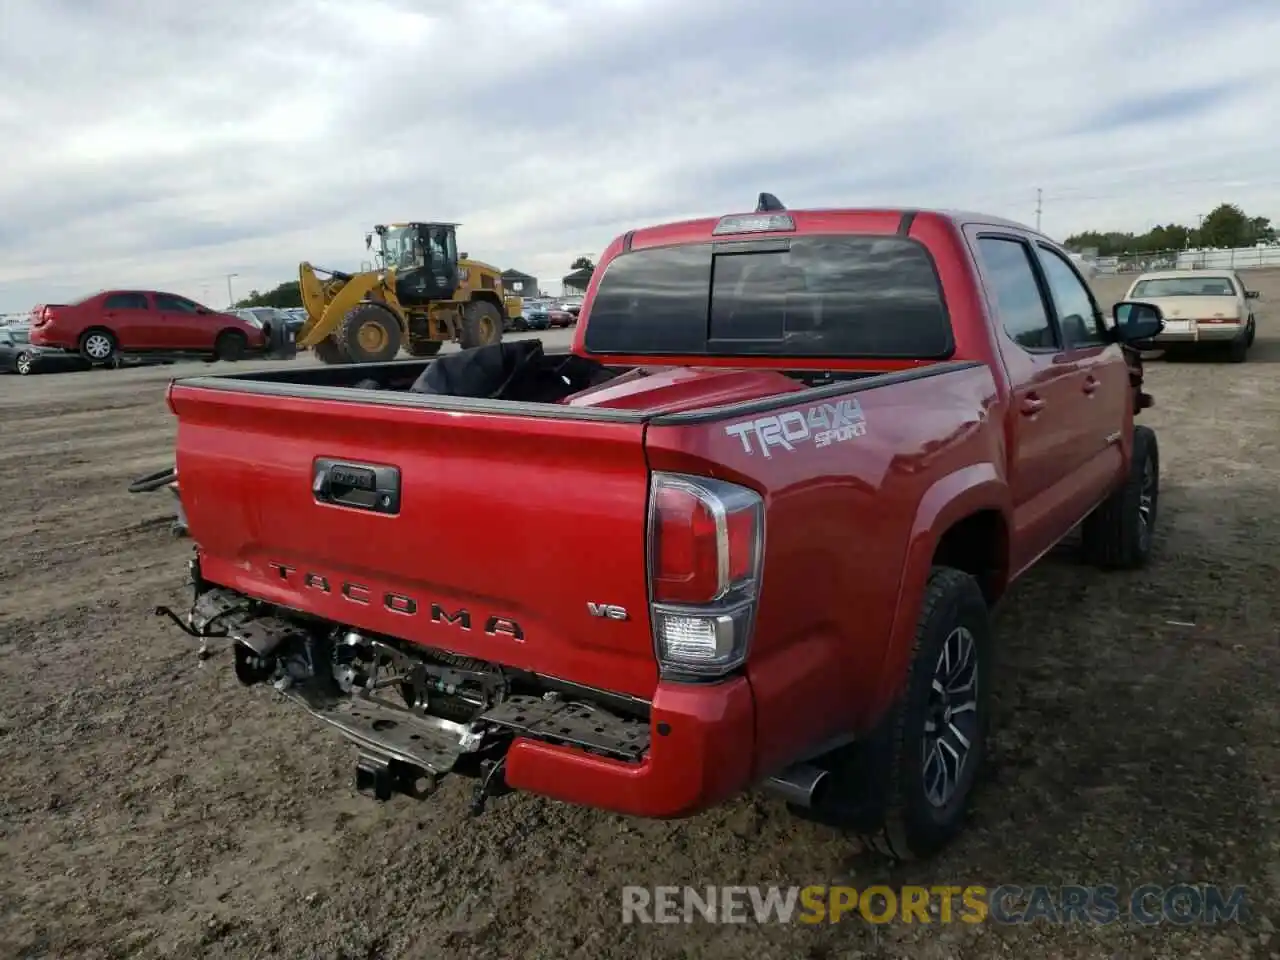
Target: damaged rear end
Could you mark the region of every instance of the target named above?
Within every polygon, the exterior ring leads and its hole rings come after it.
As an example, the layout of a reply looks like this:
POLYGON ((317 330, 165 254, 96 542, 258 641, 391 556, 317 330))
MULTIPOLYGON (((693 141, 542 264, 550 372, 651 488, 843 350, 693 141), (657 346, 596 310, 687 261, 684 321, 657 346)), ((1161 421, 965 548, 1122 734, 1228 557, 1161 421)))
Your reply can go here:
POLYGON ((527 789, 559 799, 644 816, 681 816, 728 797, 751 777, 753 706, 741 667, 753 622, 763 534, 763 505, 758 493, 719 481, 650 472, 645 458, 645 413, 569 406, 437 403, 354 390, 319 392, 288 386, 264 403, 262 384, 215 378, 173 385, 169 401, 178 418, 177 462, 188 529, 197 547, 189 568, 192 602, 187 612, 158 609, 207 648, 228 643, 240 682, 269 686, 356 745, 358 787, 385 800, 396 792, 422 797, 450 772, 478 777, 473 807, 503 788, 527 789), (718 760, 727 732, 739 738, 740 752, 718 760))
MULTIPOLYGON (((198 556, 189 563, 192 606, 184 618, 164 607, 156 610, 202 642, 203 655, 212 641, 225 640, 231 645, 236 678, 247 687, 265 683, 357 746, 356 787, 385 801, 397 792, 420 798, 429 795, 443 775, 454 772, 479 778, 472 807, 479 814, 487 796, 506 787, 503 771, 507 751, 516 738, 523 737, 629 766, 641 764, 649 752, 649 703, 641 698, 589 688, 534 673, 306 615, 205 581, 198 556)), ((465 611, 454 615, 461 625, 467 616, 465 611)))

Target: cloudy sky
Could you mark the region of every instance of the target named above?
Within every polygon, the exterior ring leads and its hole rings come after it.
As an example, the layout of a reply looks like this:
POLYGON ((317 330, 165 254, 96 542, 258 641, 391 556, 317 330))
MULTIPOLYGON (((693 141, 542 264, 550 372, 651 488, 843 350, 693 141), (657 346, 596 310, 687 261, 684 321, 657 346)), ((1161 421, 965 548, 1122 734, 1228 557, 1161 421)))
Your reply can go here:
POLYGON ((410 219, 460 220, 460 247, 477 257, 551 280, 628 228, 678 217, 750 209, 759 190, 770 190, 790 206, 898 204, 971 207, 1035 223, 1037 187, 1043 190, 1043 230, 1059 238, 1087 227, 1139 230, 1170 220, 1189 222, 1223 200, 1280 221, 1280 124, 1280 3, 1275 0, 493 0, 221 0, 208 6, 173 0, 2 0, 0 27, 0 312, 119 285, 164 287, 222 307, 230 272, 237 295, 294 278, 298 260, 351 268, 364 257, 363 234, 375 222, 410 219))

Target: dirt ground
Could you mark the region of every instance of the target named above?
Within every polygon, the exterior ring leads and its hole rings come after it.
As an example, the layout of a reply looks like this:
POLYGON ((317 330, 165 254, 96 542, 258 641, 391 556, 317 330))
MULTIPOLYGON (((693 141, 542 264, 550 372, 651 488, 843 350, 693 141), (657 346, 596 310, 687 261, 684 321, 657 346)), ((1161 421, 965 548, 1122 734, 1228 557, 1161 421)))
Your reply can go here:
MULTIPOLYGON (((470 781, 448 781, 432 800, 378 803, 353 793, 354 751, 262 688, 240 688, 224 654, 199 666, 192 645, 150 612, 159 603, 181 605, 188 544, 168 536, 169 495, 129 496, 129 479, 167 464, 174 428, 162 392, 175 367, 0 380, 0 957, 327 957, 725 958, 1250 957, 1279 960, 1280 830, 1280 709, 1277 705, 1280 530, 1280 273, 1249 277, 1263 292, 1259 341, 1248 363, 1153 361, 1148 380, 1159 404, 1141 418, 1160 432, 1164 476, 1157 558, 1145 572, 1102 575, 1060 550, 1014 590, 998 614, 1003 657, 994 755, 968 833, 937 861, 894 870, 828 830, 793 820, 779 804, 752 795, 684 823, 641 822, 515 794, 495 801, 483 818, 467 820, 470 781), (625 884, 1116 884, 1184 882, 1248 886, 1246 922, 1218 926, 870 925, 856 918, 836 925, 622 925, 620 888, 625 884)), ((1098 285, 1108 303, 1121 291, 1109 280, 1098 285)))

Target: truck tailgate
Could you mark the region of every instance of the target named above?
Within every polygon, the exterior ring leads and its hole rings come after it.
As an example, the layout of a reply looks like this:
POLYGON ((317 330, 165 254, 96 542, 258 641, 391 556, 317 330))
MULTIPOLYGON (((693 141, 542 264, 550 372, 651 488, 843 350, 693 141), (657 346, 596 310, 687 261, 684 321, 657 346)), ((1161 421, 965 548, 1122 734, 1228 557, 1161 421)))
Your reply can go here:
POLYGON ((586 682, 643 698, 652 695, 657 676, 647 608, 646 547, 647 472, 643 423, 591 421, 390 406, 355 401, 256 395, 174 384, 168 400, 178 419, 176 457, 183 504, 206 579, 249 595, 359 628, 570 681, 586 682), (318 496, 313 485, 331 461, 329 493, 318 496), (624 608, 627 617, 593 615, 592 605, 624 608), (359 504, 325 502, 326 495, 359 504), (389 468, 372 474, 361 467, 389 468), (379 507, 384 491, 393 499, 379 507))

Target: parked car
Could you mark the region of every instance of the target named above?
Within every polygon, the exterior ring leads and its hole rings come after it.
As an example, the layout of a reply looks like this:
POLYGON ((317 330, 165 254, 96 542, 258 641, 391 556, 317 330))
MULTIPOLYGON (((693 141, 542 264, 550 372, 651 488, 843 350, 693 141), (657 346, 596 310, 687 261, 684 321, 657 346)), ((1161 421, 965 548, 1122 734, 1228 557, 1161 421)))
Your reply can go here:
POLYGON ((76 353, 55 349, 49 349, 31 344, 28 326, 18 326, 0 327, 0 370, 25 375, 62 370, 88 370, 89 364, 76 353))
POLYGON ((230 313, 213 310, 184 297, 160 291, 112 290, 98 293, 72 304, 44 304, 32 309, 31 340, 35 345, 73 350, 93 364, 107 364, 120 354, 175 354, 201 356, 210 359, 236 360, 265 351, 270 347, 260 323, 230 313))
POLYGON ((560 304, 553 304, 548 307, 547 313, 550 326, 554 328, 563 328, 571 326, 576 322, 574 316, 560 304))
POLYGON ((421 796, 447 772, 480 774, 476 810, 497 785, 634 816, 684 818, 761 784, 801 815, 866 835, 878 848, 903 858, 933 854, 959 832, 987 753, 993 679, 991 607, 1042 555, 1079 528, 1085 557, 1102 568, 1140 568, 1152 555, 1160 482, 1156 434, 1133 420, 1148 405, 1137 344, 1160 332, 1158 307, 1123 301, 1106 317, 1064 249, 1036 230, 996 218, 913 210, 786 211, 766 194, 757 212, 637 229, 611 243, 570 355, 543 354, 540 340, 513 341, 405 365, 179 380, 170 387, 183 504, 197 551, 185 570, 196 594, 189 616, 168 612, 188 633, 228 636, 241 682, 270 684, 360 746, 356 783, 385 799, 395 790, 421 796))
POLYGON ((304 319, 298 319, 283 309, 271 307, 250 307, 233 309, 228 312, 241 318, 252 324, 257 324, 260 329, 268 329, 269 324, 278 324, 294 335, 295 339, 298 331, 304 323, 304 319))
POLYGON ((1238 273, 1230 270, 1196 270, 1155 271, 1143 273, 1133 283, 1126 294, 1127 299, 1146 301, 1158 305, 1164 317, 1164 328, 1154 341, 1156 347, 1195 344, 1205 348, 1225 348, 1232 362, 1244 362, 1256 336, 1256 321, 1251 302, 1260 298, 1260 292, 1247 290, 1238 273))
POLYGON ((546 300, 526 300, 523 314, 528 330, 544 330, 550 328, 551 324, 550 305, 546 300))

